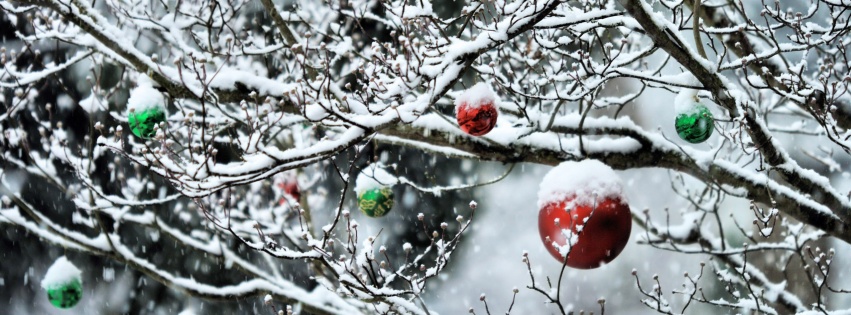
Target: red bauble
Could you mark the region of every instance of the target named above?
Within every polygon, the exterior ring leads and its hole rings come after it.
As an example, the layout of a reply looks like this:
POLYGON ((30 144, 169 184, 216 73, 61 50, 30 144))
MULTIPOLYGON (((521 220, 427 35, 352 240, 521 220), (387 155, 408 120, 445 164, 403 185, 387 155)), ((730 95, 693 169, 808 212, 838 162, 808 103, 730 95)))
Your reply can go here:
POLYGON ((475 136, 481 136, 486 134, 492 130, 495 126, 498 114, 496 108, 492 102, 488 103, 483 103, 476 107, 470 106, 465 103, 458 104, 456 116, 457 121, 461 129, 466 133, 475 136))
POLYGON ((554 245, 553 241, 560 246, 565 246, 568 240, 565 234, 571 235, 573 244, 568 255, 566 264, 571 267, 581 269, 593 269, 610 262, 620 254, 629 240, 632 222, 629 206, 618 197, 614 196, 600 199, 596 204, 579 204, 572 202, 575 198, 567 198, 561 201, 548 203, 539 211, 539 233, 547 249, 558 261, 563 261, 564 257, 554 245), (571 209, 565 208, 572 205, 571 209))
MULTIPOLYGON (((294 178, 289 178, 278 184, 278 187, 282 189, 285 195, 292 197, 298 203, 300 199, 300 189, 297 180, 294 178)), ((280 205, 286 204, 286 197, 280 199, 280 205)))
POLYGON ((497 96, 488 84, 483 82, 479 82, 463 92, 455 99, 455 109, 456 119, 461 129, 466 133, 475 136, 481 136, 486 134, 494 128, 497 120, 498 112, 496 108, 499 102, 497 96))

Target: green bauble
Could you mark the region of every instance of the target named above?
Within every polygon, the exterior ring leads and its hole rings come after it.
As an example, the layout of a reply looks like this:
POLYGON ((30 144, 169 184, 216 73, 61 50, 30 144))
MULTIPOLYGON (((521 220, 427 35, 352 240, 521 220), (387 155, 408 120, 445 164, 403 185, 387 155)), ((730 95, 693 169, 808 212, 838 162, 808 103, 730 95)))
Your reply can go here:
POLYGON ((56 307, 61 309, 65 309, 73 307, 82 299, 82 285, 79 279, 74 279, 69 282, 51 287, 46 290, 49 301, 56 307))
POLYGON ((138 110, 129 113, 128 120, 131 130, 137 137, 144 139, 149 139, 156 135, 154 127, 157 124, 166 120, 165 112, 163 108, 156 106, 143 110, 138 110))
POLYGON ((677 115, 675 122, 675 128, 680 138, 691 143, 700 143, 705 141, 712 135, 714 127, 714 119, 711 113, 706 106, 700 103, 695 103, 693 108, 684 113, 677 115))
POLYGON ((373 217, 380 217, 386 215, 392 208, 394 204, 394 195, 390 187, 384 187, 380 188, 377 188, 365 191, 358 196, 358 205, 361 211, 368 216, 373 217))

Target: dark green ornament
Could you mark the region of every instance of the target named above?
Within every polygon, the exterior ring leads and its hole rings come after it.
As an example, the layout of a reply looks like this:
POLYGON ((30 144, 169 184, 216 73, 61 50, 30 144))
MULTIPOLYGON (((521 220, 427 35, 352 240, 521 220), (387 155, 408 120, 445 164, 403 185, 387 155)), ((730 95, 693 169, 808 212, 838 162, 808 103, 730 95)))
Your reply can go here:
POLYGON ((707 107, 700 103, 693 104, 694 108, 689 110, 688 112, 677 115, 675 122, 675 128, 680 138, 691 143, 700 143, 705 141, 712 135, 714 127, 714 119, 711 113, 707 107))
POLYGON ((394 195, 390 187, 383 187, 368 190, 362 193, 358 197, 358 205, 361 211, 368 216, 373 217, 381 217, 387 214, 392 208, 394 204, 394 195))
POLYGON ((74 279, 69 282, 59 285, 53 286, 47 289, 46 290, 48 298, 51 304, 58 308, 63 309, 74 307, 82 298, 82 285, 80 279, 74 279))
POLYGON ((138 137, 146 140, 152 138, 156 133, 154 126, 166 120, 165 110, 159 106, 155 106, 144 110, 137 110, 129 113, 128 122, 130 126, 132 133, 138 137))

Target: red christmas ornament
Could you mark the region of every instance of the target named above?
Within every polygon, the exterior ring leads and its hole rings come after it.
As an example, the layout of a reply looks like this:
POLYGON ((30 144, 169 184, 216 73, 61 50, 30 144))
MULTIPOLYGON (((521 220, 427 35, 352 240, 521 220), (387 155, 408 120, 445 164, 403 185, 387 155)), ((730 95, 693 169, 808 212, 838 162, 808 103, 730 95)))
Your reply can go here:
POLYGON ((624 248, 629 240, 632 224, 629 206, 616 197, 604 199, 595 205, 591 204, 577 204, 573 202, 574 198, 569 198, 560 202, 550 203, 543 207, 539 213, 539 230, 541 238, 550 254, 558 260, 563 261, 564 257, 552 242, 563 248, 568 242, 568 238, 565 234, 570 235, 570 240, 573 245, 569 249, 566 264, 571 267, 581 269, 593 269, 610 262, 618 256, 624 248), (569 210, 566 206, 573 206, 569 210))
POLYGON ((489 86, 483 83, 479 83, 464 92, 461 96, 456 99, 456 119, 461 129, 466 133, 475 136, 481 136, 486 134, 492 130, 495 126, 498 115, 496 107, 497 100, 495 93, 491 90, 489 86))
MULTIPOLYGON (((278 188, 282 189, 285 196, 289 196, 299 203, 300 197, 300 189, 297 181, 295 177, 286 177, 284 180, 278 183, 278 188)), ((287 202, 286 197, 282 197, 279 202, 280 205, 285 205, 287 202)))
POLYGON ((542 179, 538 193, 539 219, 539 232, 544 245, 553 257, 571 267, 581 269, 593 269, 610 262, 620 254, 629 240, 632 223, 631 212, 624 196, 621 180, 617 173, 608 166, 597 160, 585 160, 578 162, 564 162, 554 168, 542 179))

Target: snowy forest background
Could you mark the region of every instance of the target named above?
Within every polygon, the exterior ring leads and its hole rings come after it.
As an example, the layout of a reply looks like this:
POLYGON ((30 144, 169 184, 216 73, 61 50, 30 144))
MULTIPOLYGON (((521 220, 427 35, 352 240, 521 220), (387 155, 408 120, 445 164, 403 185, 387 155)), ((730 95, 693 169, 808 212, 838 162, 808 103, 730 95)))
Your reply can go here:
POLYGON ((0 0, 0 227, 0 309, 4 313, 144 314, 273 313, 291 307, 300 314, 400 313, 405 314, 513 313, 550 314, 573 312, 667 314, 691 313, 844 314, 851 308, 847 271, 851 258, 851 209, 849 61, 851 2, 840 0, 760 1, 539 0, 535 1, 270 1, 0 0), (632 238, 614 262, 592 270, 565 269, 546 252, 538 233, 537 185, 552 165, 589 157, 618 169, 633 216, 632 238), (478 81, 488 83, 500 99, 497 127, 483 138, 466 135, 455 124, 453 100, 478 81), (64 254, 83 271, 84 300, 67 312, 49 305, 38 282, 53 261, 64 254), (387 216, 372 219, 356 210, 355 179, 371 165, 380 165, 402 182, 393 186, 396 204, 387 216), (152 140, 135 138, 127 124, 130 91, 145 84, 158 87, 167 101, 168 121, 152 140), (674 127, 676 97, 694 92, 715 116, 714 136, 699 145, 680 140, 674 127), (295 179, 302 192, 298 201, 285 193, 284 183, 295 179), (693 26, 695 5, 701 9, 697 42, 693 26))

